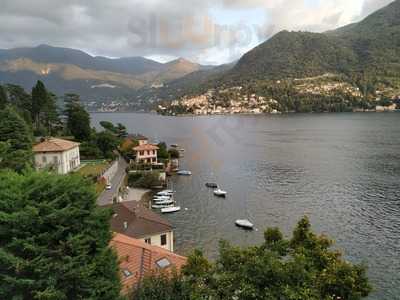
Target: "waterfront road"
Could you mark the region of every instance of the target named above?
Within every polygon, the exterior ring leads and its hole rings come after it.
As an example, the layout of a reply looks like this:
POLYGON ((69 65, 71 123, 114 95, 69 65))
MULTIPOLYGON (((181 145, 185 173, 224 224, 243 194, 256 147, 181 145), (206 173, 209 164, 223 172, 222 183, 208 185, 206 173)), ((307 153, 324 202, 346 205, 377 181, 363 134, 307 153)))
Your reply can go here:
POLYGON ((97 200, 97 204, 100 206, 108 205, 113 203, 113 199, 114 197, 118 197, 118 191, 121 186, 122 186, 124 178, 126 174, 126 168, 128 165, 126 161, 121 157, 120 156, 118 163, 118 169, 111 181, 111 189, 109 190, 104 190, 100 195, 97 200))

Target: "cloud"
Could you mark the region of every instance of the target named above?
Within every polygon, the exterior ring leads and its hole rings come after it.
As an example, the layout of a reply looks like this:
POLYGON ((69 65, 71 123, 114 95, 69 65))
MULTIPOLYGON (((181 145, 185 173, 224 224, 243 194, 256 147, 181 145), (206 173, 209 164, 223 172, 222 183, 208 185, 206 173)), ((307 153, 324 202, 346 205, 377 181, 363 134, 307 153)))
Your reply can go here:
POLYGON ((78 48, 93 54, 115 57, 126 56, 177 57, 181 56, 204 63, 222 63, 237 59, 243 53, 282 29, 293 30, 309 30, 318 32, 335 28, 346 24, 358 19, 390 2, 389 0, 231 0, 112 0, 81 1, 77 0, 2 0, 2 8, 0 12, 0 48, 8 48, 26 46, 33 46, 44 43, 52 45, 78 48))

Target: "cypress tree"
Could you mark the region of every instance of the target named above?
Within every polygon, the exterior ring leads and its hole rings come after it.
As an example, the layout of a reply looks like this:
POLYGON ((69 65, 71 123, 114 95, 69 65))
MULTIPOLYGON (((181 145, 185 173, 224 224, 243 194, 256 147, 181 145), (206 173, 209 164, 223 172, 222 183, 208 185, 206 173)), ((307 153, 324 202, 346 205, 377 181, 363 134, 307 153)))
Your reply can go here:
POLYGON ((110 211, 96 206, 96 195, 93 187, 78 175, 66 176, 34 172, 24 175, 2 171, 0 177, 0 299, 52 299, 56 300, 79 299, 87 299, 108 300, 119 299, 120 285, 118 273, 118 262, 115 254, 108 246, 112 234, 109 227, 110 211))
POLYGON ((0 168, 8 168, 19 172, 33 164, 32 143, 32 134, 30 129, 24 120, 18 114, 12 107, 7 107, 3 110, 0 110, 0 142, 6 142, 9 146, 8 151, 4 153, 0 163, 0 168))

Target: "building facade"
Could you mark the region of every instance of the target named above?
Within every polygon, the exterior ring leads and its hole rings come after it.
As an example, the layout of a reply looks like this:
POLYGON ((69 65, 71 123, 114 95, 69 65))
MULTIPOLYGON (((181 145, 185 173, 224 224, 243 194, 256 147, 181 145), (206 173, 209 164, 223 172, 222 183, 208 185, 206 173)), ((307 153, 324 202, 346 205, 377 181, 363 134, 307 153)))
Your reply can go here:
POLYGON ((35 167, 38 169, 42 169, 47 168, 52 169, 59 174, 66 174, 76 169, 80 166, 80 162, 79 143, 74 142, 66 140, 54 138, 47 138, 42 141, 38 144, 34 145, 33 149, 34 155, 35 167))
POLYGON ((128 201, 114 204, 109 206, 113 209, 114 214, 111 220, 111 229, 115 232, 143 241, 147 244, 160 247, 173 252, 174 250, 174 237, 172 225, 166 220, 156 213, 142 206, 137 201, 128 201))
POLYGON ((146 143, 145 143, 133 148, 134 151, 136 156, 135 161, 136 163, 141 164, 139 163, 146 164, 158 164, 157 156, 157 152, 159 148, 158 146, 146 143))

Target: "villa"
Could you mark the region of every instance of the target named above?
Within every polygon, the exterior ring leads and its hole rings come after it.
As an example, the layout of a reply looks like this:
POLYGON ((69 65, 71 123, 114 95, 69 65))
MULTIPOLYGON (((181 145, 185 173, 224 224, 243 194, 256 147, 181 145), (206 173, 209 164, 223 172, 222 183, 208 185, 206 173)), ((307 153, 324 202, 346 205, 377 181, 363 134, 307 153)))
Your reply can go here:
POLYGON ((139 145, 133 148, 133 150, 136 156, 135 162, 137 163, 152 164, 158 164, 157 157, 157 152, 159 149, 159 147, 155 145, 148 143, 148 139, 139 139, 139 145))
POLYGON ((80 166, 80 162, 79 143, 67 140, 55 138, 44 138, 40 143, 33 146, 34 158, 36 169, 52 168, 60 174, 66 174, 76 169, 80 166))

